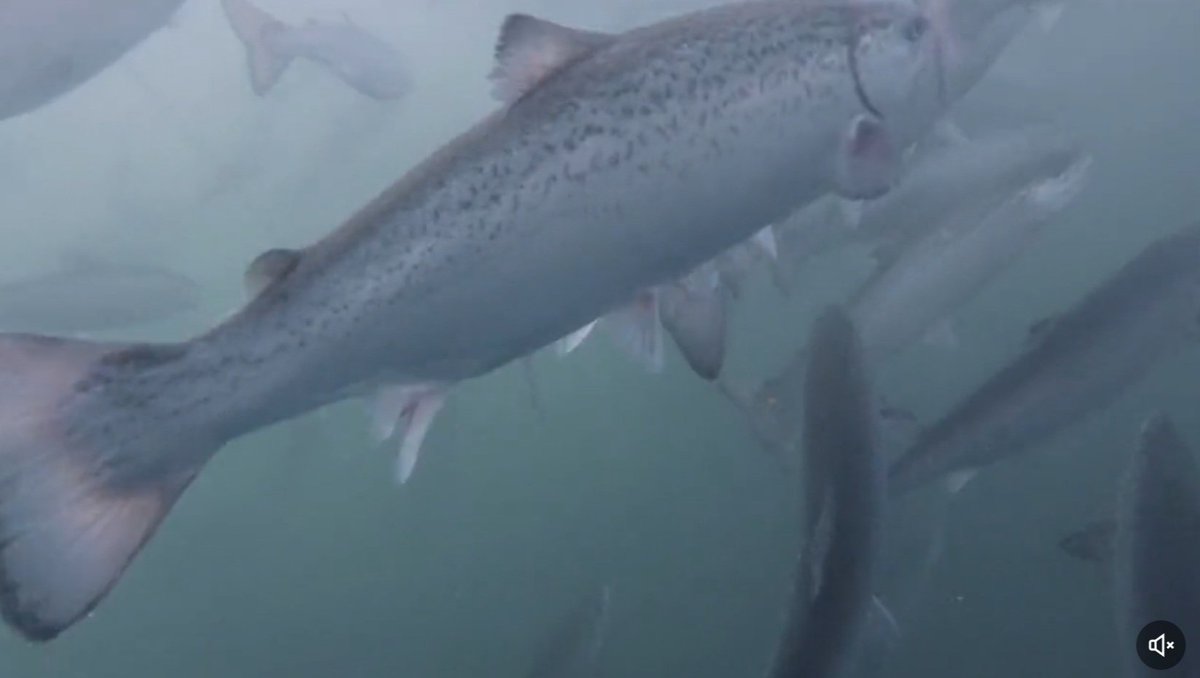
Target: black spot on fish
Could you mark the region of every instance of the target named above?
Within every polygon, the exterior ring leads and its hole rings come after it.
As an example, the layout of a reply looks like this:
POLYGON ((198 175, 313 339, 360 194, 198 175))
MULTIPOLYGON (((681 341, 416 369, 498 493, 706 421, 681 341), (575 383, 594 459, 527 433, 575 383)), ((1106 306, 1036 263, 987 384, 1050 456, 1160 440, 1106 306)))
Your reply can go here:
POLYGON ((99 362, 102 366, 127 368, 148 369, 178 360, 185 356, 188 350, 185 345, 139 345, 104 355, 99 362))

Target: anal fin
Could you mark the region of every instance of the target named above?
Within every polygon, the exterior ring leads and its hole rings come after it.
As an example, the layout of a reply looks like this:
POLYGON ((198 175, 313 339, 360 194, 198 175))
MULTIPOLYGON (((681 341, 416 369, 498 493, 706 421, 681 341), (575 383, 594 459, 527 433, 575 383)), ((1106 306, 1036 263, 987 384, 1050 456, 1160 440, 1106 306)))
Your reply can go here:
POLYGON ((404 484, 410 478, 419 458, 421 447, 436 415, 444 405, 446 394, 445 386, 427 384, 383 387, 377 394, 372 413, 372 430, 375 437, 381 441, 394 438, 397 424, 403 424, 396 466, 396 479, 399 484, 404 484))

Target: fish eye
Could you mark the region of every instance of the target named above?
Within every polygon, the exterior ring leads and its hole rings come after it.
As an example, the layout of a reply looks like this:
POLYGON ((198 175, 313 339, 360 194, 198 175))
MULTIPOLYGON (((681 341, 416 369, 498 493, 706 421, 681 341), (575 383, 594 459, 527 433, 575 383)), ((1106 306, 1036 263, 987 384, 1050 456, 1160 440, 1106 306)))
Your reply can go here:
POLYGON ((925 16, 917 16, 907 22, 902 31, 902 35, 907 40, 914 43, 920 40, 930 28, 930 22, 925 16))

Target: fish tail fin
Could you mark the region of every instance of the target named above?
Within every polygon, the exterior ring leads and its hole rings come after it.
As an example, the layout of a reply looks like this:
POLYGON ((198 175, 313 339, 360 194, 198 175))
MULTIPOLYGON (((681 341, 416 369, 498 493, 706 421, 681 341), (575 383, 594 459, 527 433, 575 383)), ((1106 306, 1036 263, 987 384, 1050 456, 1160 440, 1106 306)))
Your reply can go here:
POLYGON ((261 97, 273 88, 292 61, 292 56, 278 52, 271 47, 268 36, 286 30, 287 25, 245 0, 222 0, 222 4, 231 27, 246 49, 248 65, 253 92, 261 97))
POLYGON ((133 396, 136 382, 104 382, 95 375, 139 374, 144 365, 179 358, 179 352, 166 347, 107 344, 24 335, 0 335, 0 617, 32 641, 49 641, 90 612, 110 590, 211 453, 199 440, 171 443, 199 461, 185 470, 172 470, 138 454, 147 444, 148 430, 125 426, 127 445, 104 444, 120 437, 122 411, 107 391, 115 388, 123 400, 133 396))

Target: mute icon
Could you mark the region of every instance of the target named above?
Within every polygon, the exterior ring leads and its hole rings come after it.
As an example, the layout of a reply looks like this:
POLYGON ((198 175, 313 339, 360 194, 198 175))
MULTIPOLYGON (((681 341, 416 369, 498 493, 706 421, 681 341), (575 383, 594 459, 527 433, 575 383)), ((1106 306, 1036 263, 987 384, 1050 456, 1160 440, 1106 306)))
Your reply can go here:
MULTIPOLYGON (((1165 633, 1150 640, 1147 645, 1149 651, 1153 652, 1164 658, 1166 657, 1166 647, 1167 643, 1165 633)), ((1174 643, 1170 643, 1173 649, 1174 643)))
POLYGON ((1137 652, 1140 660, 1149 668, 1157 670, 1164 670, 1172 668, 1182 661, 1186 648, 1186 641, 1182 632, 1175 624, 1167 621, 1159 620, 1146 625, 1138 635, 1137 644, 1137 652))

